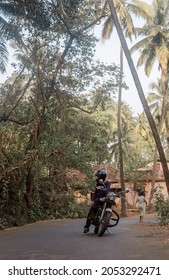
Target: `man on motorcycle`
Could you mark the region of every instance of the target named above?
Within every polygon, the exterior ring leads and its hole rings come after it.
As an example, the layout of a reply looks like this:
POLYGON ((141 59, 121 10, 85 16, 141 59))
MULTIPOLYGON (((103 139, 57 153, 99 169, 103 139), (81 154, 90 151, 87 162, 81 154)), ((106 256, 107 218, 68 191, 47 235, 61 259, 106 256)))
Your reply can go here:
POLYGON ((88 213, 88 214, 85 226, 84 227, 84 231, 82 232, 86 233, 89 232, 89 228, 91 224, 91 218, 90 218, 92 213, 95 212, 95 211, 100 204, 102 205, 104 203, 104 199, 106 196, 106 195, 110 190, 110 182, 107 180, 106 179, 107 175, 105 171, 106 170, 101 169, 97 171, 96 171, 94 175, 96 176, 96 185, 95 190, 92 201, 92 205, 88 213))

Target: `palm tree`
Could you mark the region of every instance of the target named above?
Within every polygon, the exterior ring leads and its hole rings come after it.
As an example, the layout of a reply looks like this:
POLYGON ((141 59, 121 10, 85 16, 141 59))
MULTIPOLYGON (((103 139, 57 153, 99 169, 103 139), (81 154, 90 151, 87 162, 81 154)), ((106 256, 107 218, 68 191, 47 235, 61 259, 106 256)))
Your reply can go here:
POLYGON ((137 43, 131 48, 131 52, 133 52, 140 49, 141 51, 139 59, 137 65, 138 67, 144 64, 144 67, 146 75, 149 76, 153 67, 155 61, 158 60, 161 71, 161 79, 166 81, 166 75, 168 66, 169 56, 169 39, 168 41, 169 33, 168 19, 169 9, 169 2, 164 0, 154 0, 151 11, 150 10, 146 22, 143 27, 135 28, 136 33, 140 36, 144 36, 144 38, 137 43))
POLYGON ((129 66, 134 82, 136 87, 143 107, 153 134, 154 139, 156 143, 160 158, 162 165, 167 187, 168 192, 169 194, 169 173, 166 158, 164 152, 156 126, 153 118, 146 100, 140 81, 138 75, 131 57, 130 51, 129 50, 125 39, 119 23, 115 7, 114 8, 114 3, 112 0, 108 0, 108 2, 113 20, 120 40, 122 46, 129 66))
MULTIPOLYGON (((163 83, 160 78, 157 83, 154 82, 150 84, 150 88, 151 90, 148 95, 147 100, 149 104, 149 107, 153 114, 155 121, 156 121, 159 133, 161 136, 161 139, 164 143, 164 139, 162 139, 162 138, 165 134, 165 130, 169 129, 168 128, 168 93, 167 91, 167 95, 164 100, 163 89, 163 83), (164 112, 164 119, 162 119, 162 112, 164 112)), ((153 197, 153 193, 155 185, 156 168, 157 156, 157 148, 155 148, 154 156, 154 160, 152 174, 152 180, 151 185, 152 185, 150 197, 150 202, 153 197)))
POLYGON ((8 52, 5 42, 5 41, 0 35, 0 72, 4 73, 6 69, 6 65, 8 61, 8 52))
POLYGON ((141 54, 138 60, 137 66, 145 65, 144 67, 146 75, 149 76, 151 72, 153 65, 157 59, 159 63, 159 67, 161 71, 161 79, 163 91, 163 105, 161 117, 161 122, 163 122, 165 113, 165 101, 167 93, 167 72, 169 68, 169 27, 168 23, 169 7, 169 2, 164 0, 154 0, 153 4, 153 8, 144 26, 140 28, 135 29, 138 35, 145 36, 142 40, 137 43, 131 48, 131 52, 135 51, 139 49, 141 50, 141 54))
POLYGON ((3 74, 4 73, 6 69, 6 65, 8 61, 8 52, 5 40, 3 36, 3 35, 5 31, 6 30, 7 30, 8 25, 7 21, 3 18, 1 14, 2 12, 2 2, 0 5, 0 13, 1 11, 0 16, 0 70, 3 74))
MULTIPOLYGON (((131 40, 131 34, 134 34, 134 27, 132 18, 130 12, 140 16, 141 14, 144 18, 145 17, 144 13, 144 9, 142 9, 142 5, 140 3, 140 6, 134 4, 138 2, 139 1, 132 1, 133 3, 128 4, 126 0, 118 0, 114 1, 115 4, 115 8, 119 16, 120 27, 125 31, 126 36, 128 36, 131 40)), ((120 51, 120 71, 119 84, 118 105, 117 123, 118 131, 118 145, 119 155, 120 177, 122 190, 125 190, 124 174, 123 165, 123 154, 122 149, 121 128, 121 107, 122 91, 123 69, 123 50, 121 46, 120 51)), ((104 24, 104 27, 102 33, 102 37, 105 39, 109 39, 114 27, 114 22, 112 18, 112 15, 110 14, 104 24)), ((125 192, 122 196, 122 207, 121 212, 122 210, 121 216, 126 216, 127 215, 126 211, 125 200, 125 192)), ((145 4, 147 8, 147 6, 144 2, 143 5, 145 4)))
MULTIPOLYGON (((158 127, 160 126, 160 122, 162 113, 163 103, 163 83, 160 78, 159 80, 158 78, 157 82, 152 82, 150 85, 150 91, 148 95, 147 99, 149 106, 150 109, 153 115, 158 127)), ((167 90, 167 95, 165 105, 165 111, 167 114, 167 105, 169 101, 168 98, 168 92, 167 90)), ((164 121, 166 122, 167 120, 166 115, 165 113, 165 117, 164 121)), ((164 126, 164 122, 163 125, 161 129, 163 130, 164 126)))
MULTIPOLYGON (((168 81, 167 72, 169 64, 169 30, 168 23, 169 5, 168 1, 160 0, 153 0, 153 8, 149 15, 146 22, 144 26, 140 28, 136 28, 136 32, 140 35, 145 37, 133 46, 131 50, 132 52, 136 50, 141 49, 141 54, 138 60, 137 66, 144 64, 144 67, 146 75, 149 76, 151 72, 153 65, 157 59, 159 63, 159 67, 161 71, 161 77, 160 86, 162 94, 162 100, 161 107, 160 120, 158 130, 159 134, 161 134, 166 112, 166 105, 167 93, 168 81)), ((157 149, 155 149, 153 169, 152 190, 154 189, 155 181, 155 169, 157 158, 157 149)))
POLYGON ((12 4, 3 2, 4 3, 0 3, 0 70, 3 74, 6 70, 6 65, 8 61, 8 52, 6 42, 6 36, 9 35, 11 36, 9 37, 15 37, 16 33, 16 29, 14 29, 12 24, 8 22, 8 18, 9 18, 12 16, 16 16, 14 8, 12 4), (13 31, 13 35, 12 33, 13 31))
POLYGON ((152 113, 157 126, 159 132, 161 136, 161 139, 164 143, 165 139, 165 135, 169 130, 169 94, 169 88, 167 88, 167 94, 165 99, 164 101, 163 88, 163 83, 161 79, 158 79, 156 83, 154 82, 153 81, 150 85, 150 90, 149 94, 147 98, 147 101, 149 105, 149 107, 152 113), (162 111, 164 111, 165 112, 163 121, 162 118, 162 111))
MULTIPOLYGON (((121 47, 120 49, 120 70, 119 83, 118 104, 117 122, 118 132, 118 153, 119 157, 120 177, 120 182, 122 190, 125 190, 124 169, 123 166, 123 159, 122 144, 121 123, 121 110, 122 90, 123 70, 123 51, 121 47)), ((116 9, 119 15, 121 28, 126 28, 126 25, 129 34, 133 32, 134 29, 131 17, 127 10, 125 6, 125 0, 120 0, 116 1, 116 9)), ((114 23, 110 14, 104 24, 104 27, 102 31, 102 37, 105 39, 109 39, 112 32, 113 31, 114 23)), ((126 216, 127 216, 125 200, 125 193, 122 194, 121 209, 121 216, 125 217, 126 216)))

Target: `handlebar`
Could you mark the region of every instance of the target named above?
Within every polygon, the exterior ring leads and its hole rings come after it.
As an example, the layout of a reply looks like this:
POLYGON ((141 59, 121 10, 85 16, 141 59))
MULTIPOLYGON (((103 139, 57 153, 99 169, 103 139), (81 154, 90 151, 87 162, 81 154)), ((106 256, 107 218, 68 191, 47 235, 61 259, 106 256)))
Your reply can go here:
POLYGON ((122 191, 121 191, 117 193, 112 192, 110 191, 107 195, 107 196, 112 198, 113 199, 117 198, 115 197, 121 197, 119 196, 123 193, 127 193, 130 191, 128 190, 124 190, 122 191))
POLYGON ((124 193, 128 193, 129 192, 128 188, 127 190, 124 190, 117 193, 119 194, 124 193))

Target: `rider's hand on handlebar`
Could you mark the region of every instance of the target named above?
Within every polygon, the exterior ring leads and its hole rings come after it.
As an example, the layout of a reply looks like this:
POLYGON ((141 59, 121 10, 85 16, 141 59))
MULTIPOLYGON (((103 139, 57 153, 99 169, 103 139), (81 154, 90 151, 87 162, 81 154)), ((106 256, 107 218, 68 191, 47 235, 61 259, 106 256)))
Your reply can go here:
POLYGON ((104 183, 102 179, 101 178, 98 182, 99 186, 104 186, 104 183))
POLYGON ((100 190, 104 190, 104 187, 102 186, 97 186, 96 189, 100 190))

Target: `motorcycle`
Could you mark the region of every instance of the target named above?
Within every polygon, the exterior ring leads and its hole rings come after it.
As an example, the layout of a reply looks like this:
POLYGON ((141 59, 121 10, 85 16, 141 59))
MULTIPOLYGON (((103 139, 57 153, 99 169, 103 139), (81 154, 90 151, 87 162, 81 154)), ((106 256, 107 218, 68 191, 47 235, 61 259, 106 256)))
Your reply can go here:
POLYGON ((103 236, 106 230, 110 231, 111 232, 109 228, 116 226, 118 223, 120 218, 118 213, 114 210, 115 205, 116 207, 116 203, 115 201, 117 197, 121 197, 122 193, 126 193, 130 191, 129 190, 125 190, 117 193, 111 192, 110 192, 107 194, 103 204, 96 207, 95 211, 91 214, 91 224, 93 224, 95 226, 94 231, 94 233, 98 235, 99 237, 103 236))

